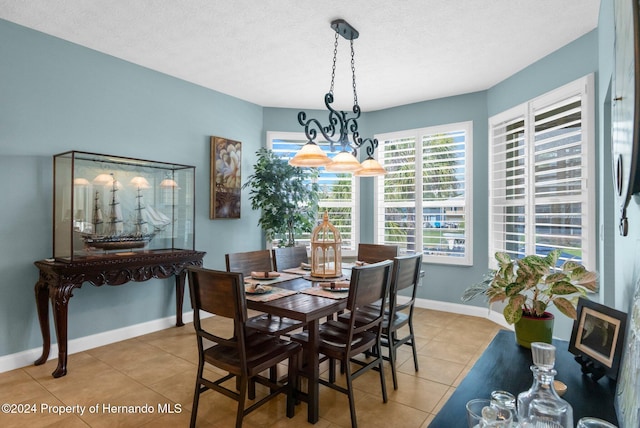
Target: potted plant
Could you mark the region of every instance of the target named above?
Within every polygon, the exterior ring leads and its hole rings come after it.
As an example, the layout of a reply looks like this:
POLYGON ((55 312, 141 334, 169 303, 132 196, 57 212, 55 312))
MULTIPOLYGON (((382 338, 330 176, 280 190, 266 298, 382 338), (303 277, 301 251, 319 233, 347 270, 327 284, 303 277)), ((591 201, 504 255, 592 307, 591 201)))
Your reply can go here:
POLYGON ((506 252, 498 252, 494 255, 498 263, 498 270, 490 271, 481 282, 475 284, 466 289, 461 300, 466 302, 480 295, 485 295, 490 305, 495 302, 507 302, 503 314, 508 324, 514 324, 517 343, 528 348, 531 342, 540 341, 551 343, 553 327, 553 315, 546 310, 553 304, 562 313, 572 319, 577 319, 576 306, 578 297, 597 290, 596 273, 589 271, 581 264, 572 260, 565 261, 560 268, 556 267, 561 254, 560 249, 553 249, 547 256, 530 255, 514 260, 506 252), (543 334, 538 338, 537 333, 543 334))
POLYGON ((250 187, 250 198, 252 210, 262 210, 258 224, 264 232, 268 243, 278 238, 280 246, 294 246, 296 234, 309 233, 316 224, 318 214, 318 195, 319 187, 316 180, 318 174, 316 169, 304 169, 289 165, 287 160, 279 157, 272 151, 263 147, 256 152, 258 158, 254 167, 254 171, 242 188, 250 187))

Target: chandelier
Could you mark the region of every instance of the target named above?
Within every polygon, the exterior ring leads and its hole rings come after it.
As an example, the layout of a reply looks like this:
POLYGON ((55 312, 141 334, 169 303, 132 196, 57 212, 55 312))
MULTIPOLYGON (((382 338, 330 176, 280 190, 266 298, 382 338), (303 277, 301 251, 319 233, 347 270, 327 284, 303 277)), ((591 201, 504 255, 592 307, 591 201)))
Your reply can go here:
POLYGON ((359 32, 343 19, 338 19, 331 22, 331 28, 336 32, 335 37, 330 90, 324 97, 325 106, 329 112, 328 119, 328 125, 322 125, 319 120, 312 118, 307 119, 307 115, 304 111, 298 112, 298 121, 304 128, 306 137, 308 141, 289 162, 290 166, 311 167, 325 166, 326 171, 337 172, 352 172, 358 176, 375 176, 387 174, 385 170, 373 157, 374 152, 378 145, 377 139, 361 138, 358 129, 358 122, 361 112, 357 97, 355 74, 355 60, 353 40, 359 37, 359 32), (350 41, 351 55, 352 82, 354 101, 352 110, 353 115, 348 118, 348 112, 335 110, 331 105, 334 100, 334 85, 339 35, 350 41), (315 142, 319 132, 329 144, 332 152, 339 146, 340 152, 331 160, 327 155, 315 142), (367 157, 361 164, 357 159, 358 149, 365 146, 367 157))

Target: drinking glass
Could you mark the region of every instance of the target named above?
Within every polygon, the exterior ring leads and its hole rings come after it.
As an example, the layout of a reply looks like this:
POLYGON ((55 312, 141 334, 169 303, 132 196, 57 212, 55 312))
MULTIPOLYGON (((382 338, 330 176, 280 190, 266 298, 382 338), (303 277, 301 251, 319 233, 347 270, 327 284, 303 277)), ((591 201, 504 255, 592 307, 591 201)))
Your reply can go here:
POLYGON ((468 425, 469 428, 507 428, 511 427, 512 417, 511 413, 507 410, 498 408, 491 405, 491 400, 487 399, 473 399, 466 404, 468 425))
POLYGON ((516 399, 514 395, 507 391, 499 390, 491 392, 491 406, 498 408, 502 410, 511 414, 511 418, 513 423, 517 420, 516 403, 516 399))
POLYGON ((468 425, 468 428, 479 428, 482 420, 482 408, 490 406, 490 399, 471 399, 466 405, 468 425))
POLYGON ((572 428, 573 426, 572 422, 568 421, 567 414, 568 406, 562 402, 544 398, 546 399, 535 399, 531 402, 527 419, 528 425, 524 425, 525 427, 536 428, 572 428))
POLYGON ((584 417, 579 420, 577 424, 577 428, 617 428, 616 426, 604 420, 598 418, 592 417, 584 417))

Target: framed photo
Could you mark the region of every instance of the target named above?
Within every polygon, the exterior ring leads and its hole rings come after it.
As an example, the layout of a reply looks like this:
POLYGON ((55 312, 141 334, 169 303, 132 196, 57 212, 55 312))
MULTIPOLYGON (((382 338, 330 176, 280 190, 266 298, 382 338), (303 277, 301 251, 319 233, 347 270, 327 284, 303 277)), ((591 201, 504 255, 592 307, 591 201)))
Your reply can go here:
POLYGON ((577 306, 577 318, 574 322, 569 347, 569 351, 577 356, 576 360, 583 366, 583 372, 592 374, 595 381, 605 374, 612 379, 617 378, 624 341, 627 318, 627 314, 606 306, 581 297, 577 306))
POLYGON ((241 173, 242 143, 224 138, 212 136, 210 140, 210 219, 235 219, 240 218, 241 212, 241 173))

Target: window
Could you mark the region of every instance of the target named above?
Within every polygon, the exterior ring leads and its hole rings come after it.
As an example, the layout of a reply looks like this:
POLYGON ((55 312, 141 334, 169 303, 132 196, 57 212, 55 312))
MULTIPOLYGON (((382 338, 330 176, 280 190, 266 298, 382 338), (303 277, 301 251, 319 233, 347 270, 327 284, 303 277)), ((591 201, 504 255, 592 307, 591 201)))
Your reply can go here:
MULTIPOLYGON (((319 223, 325 210, 328 212, 330 222, 341 232, 343 255, 355 255, 359 236, 357 230, 359 211, 356 203, 358 186, 353 174, 328 172, 323 168, 319 168, 320 200, 319 223)), ((290 159, 307 141, 304 133, 267 132, 267 144, 276 154, 285 159, 290 159)), ((335 156, 339 151, 331 152, 329 142, 318 140, 315 142, 331 157, 335 156)), ((311 234, 297 238, 301 241, 309 241, 311 234)))
POLYGON ((398 245, 401 254, 422 250, 424 262, 472 265, 471 225, 472 221, 471 198, 471 175, 472 121, 427 128, 376 135, 380 142, 378 150, 379 161, 387 171, 387 175, 377 178, 376 195, 377 214, 376 219, 376 243, 398 245))
MULTIPOLYGON (((561 248, 563 260, 571 258, 592 269, 595 264, 595 178, 594 147, 593 76, 589 75, 526 103, 490 118, 489 165, 489 252, 492 256, 497 250, 506 252, 516 259, 528 254, 546 255, 553 248, 561 248)), ((490 257, 491 267, 496 267, 494 258, 490 257)))

